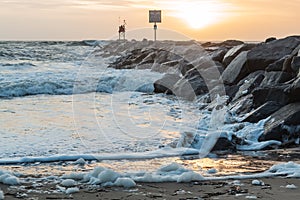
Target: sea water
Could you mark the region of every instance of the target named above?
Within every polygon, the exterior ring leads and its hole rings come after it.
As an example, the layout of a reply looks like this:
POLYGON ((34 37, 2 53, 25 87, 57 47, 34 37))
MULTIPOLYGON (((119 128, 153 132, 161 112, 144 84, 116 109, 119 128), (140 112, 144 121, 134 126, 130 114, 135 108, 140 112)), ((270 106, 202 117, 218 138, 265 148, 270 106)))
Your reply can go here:
POLYGON ((110 61, 94 54, 100 48, 77 42, 1 42, 0 58, 0 111, 1 115, 0 120, 1 125, 0 136, 0 158, 18 158, 34 156, 44 156, 88 154, 144 152, 156 150, 170 143, 179 138, 181 132, 195 129, 201 115, 195 104, 160 94, 153 94, 153 83, 164 75, 148 70, 117 70, 106 67, 110 61))

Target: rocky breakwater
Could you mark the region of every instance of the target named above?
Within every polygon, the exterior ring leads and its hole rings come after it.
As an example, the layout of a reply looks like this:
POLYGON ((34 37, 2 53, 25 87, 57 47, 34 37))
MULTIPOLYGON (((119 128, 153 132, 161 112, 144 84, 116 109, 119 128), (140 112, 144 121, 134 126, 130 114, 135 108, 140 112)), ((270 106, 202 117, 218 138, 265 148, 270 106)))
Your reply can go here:
MULTIPOLYGON (((258 141, 275 140, 280 141, 283 146, 299 145, 300 128, 300 36, 291 36, 281 39, 272 38, 260 43, 250 44, 239 41, 231 40, 220 43, 207 43, 201 44, 194 41, 181 42, 167 41, 154 42, 145 40, 140 42, 135 41, 119 43, 120 42, 113 42, 104 49, 107 54, 116 54, 120 56, 109 66, 118 69, 148 69, 165 74, 164 77, 154 83, 154 92, 159 93, 173 94, 181 98, 189 100, 193 100, 201 98, 208 102, 212 101, 218 96, 227 95, 230 112, 237 114, 243 122, 247 122, 256 123, 263 119, 268 119, 264 126, 264 132, 259 137, 258 141)), ((244 143, 242 139, 235 137, 235 145, 244 143)))

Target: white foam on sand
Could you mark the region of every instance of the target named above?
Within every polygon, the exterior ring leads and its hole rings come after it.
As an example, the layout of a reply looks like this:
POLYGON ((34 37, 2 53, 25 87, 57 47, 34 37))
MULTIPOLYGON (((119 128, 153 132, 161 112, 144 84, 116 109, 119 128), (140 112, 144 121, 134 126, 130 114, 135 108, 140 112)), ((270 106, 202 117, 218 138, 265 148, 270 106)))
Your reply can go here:
POLYGON ((2 183, 8 185, 19 185, 20 183, 20 181, 18 177, 17 177, 12 173, 8 171, 2 170, 0 168, 0 183, 2 183))
MULTIPOLYGON (((287 163, 279 164, 273 166, 268 170, 264 172, 248 175, 238 174, 240 175, 227 176, 215 177, 211 175, 205 176, 191 170, 185 168, 181 165, 177 163, 172 163, 168 165, 165 165, 153 172, 122 173, 114 172, 113 170, 102 167, 96 167, 93 171, 86 173, 82 179, 77 182, 83 183, 87 183, 92 185, 111 186, 115 186, 134 187, 136 184, 136 182, 189 182, 193 181, 214 180, 226 180, 233 179, 237 180, 246 179, 253 179, 271 177, 280 176, 285 177, 289 177, 300 178, 297 176, 300 172, 300 164, 292 162, 287 163)), ((252 183, 254 185, 264 185, 261 181, 257 180, 253 180, 252 183)))
POLYGON ((0 200, 4 200, 5 197, 3 192, 0 188, 0 200))

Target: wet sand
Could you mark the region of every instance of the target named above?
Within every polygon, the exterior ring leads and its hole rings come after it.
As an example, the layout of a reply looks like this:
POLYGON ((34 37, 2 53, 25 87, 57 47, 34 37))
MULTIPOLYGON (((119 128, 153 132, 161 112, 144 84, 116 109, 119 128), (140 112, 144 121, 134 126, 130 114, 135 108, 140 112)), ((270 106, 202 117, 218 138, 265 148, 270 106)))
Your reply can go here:
MULTIPOLYGON (((300 195, 300 179, 290 179, 277 177, 277 178, 258 179, 265 183, 264 185, 256 186, 252 184, 252 180, 242 180, 239 182, 233 180, 221 181, 209 181, 186 183, 139 183, 135 188, 127 189, 114 187, 112 188, 108 187, 106 188, 81 186, 80 192, 69 195, 63 194, 40 194, 35 192, 27 193, 27 196, 22 196, 24 194, 21 189, 14 189, 14 187, 9 187, 4 185, 0 185, 5 194, 5 199, 33 199, 31 200, 40 199, 80 199, 84 200, 93 199, 167 199, 252 199, 258 198, 259 199, 298 199, 300 195), (286 188, 286 186, 293 184, 299 188, 294 189, 286 188)), ((55 189, 55 185, 44 185, 38 189, 45 191, 55 189)), ((29 185, 22 188, 30 189, 29 185)))

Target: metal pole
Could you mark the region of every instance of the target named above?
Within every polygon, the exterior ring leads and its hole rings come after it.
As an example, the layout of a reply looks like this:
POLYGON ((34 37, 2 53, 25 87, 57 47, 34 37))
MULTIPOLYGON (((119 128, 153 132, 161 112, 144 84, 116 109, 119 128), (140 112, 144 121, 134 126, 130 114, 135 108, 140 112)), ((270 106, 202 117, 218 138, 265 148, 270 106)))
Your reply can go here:
POLYGON ((154 41, 156 41, 156 36, 157 26, 155 21, 154 28, 154 41))

